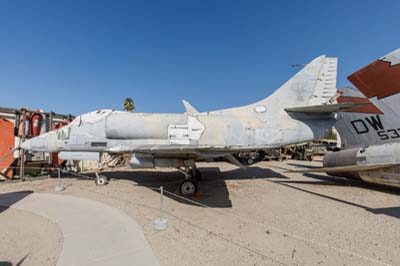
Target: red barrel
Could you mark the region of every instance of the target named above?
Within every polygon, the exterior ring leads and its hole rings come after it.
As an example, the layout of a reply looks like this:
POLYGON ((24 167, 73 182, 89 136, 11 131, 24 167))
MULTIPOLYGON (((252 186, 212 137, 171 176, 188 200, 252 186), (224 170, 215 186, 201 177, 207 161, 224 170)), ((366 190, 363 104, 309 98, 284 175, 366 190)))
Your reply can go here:
POLYGON ((26 136, 30 136, 31 130, 31 118, 29 112, 26 112, 25 130, 25 134, 24 135, 23 128, 23 115, 20 116, 19 126, 18 131, 18 135, 21 136, 25 135, 26 136))
POLYGON ((40 135, 42 123, 43 119, 41 113, 37 111, 35 111, 32 113, 31 120, 31 133, 33 137, 40 135))

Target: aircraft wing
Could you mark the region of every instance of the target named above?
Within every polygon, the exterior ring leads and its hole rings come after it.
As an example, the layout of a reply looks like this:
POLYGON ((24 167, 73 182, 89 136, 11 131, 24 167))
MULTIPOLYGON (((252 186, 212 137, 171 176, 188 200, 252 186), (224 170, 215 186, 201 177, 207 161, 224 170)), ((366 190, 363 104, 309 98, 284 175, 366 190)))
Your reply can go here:
POLYGON ((176 153, 177 154, 190 153, 197 154, 203 152, 210 152, 233 153, 243 151, 250 151, 263 150, 280 147, 281 146, 220 146, 202 145, 190 144, 186 145, 170 144, 165 144, 163 145, 143 145, 131 147, 127 146, 119 146, 111 147, 105 150, 105 152, 116 153, 124 153, 131 152, 159 154, 163 153, 168 154, 176 153))
POLYGON ((231 151, 232 147, 226 146, 219 146, 197 145, 177 145, 172 144, 168 145, 144 145, 133 147, 120 146, 114 147, 109 148, 108 151, 117 153, 126 152, 154 153, 160 154, 161 153, 169 154, 174 153, 191 153, 195 154, 195 153, 208 151, 217 152, 227 152, 231 151))
POLYGON ((375 164, 357 165, 342 166, 330 167, 326 167, 314 168, 298 170, 290 170, 286 172, 297 173, 326 172, 336 173, 349 172, 353 172, 364 171, 381 169, 383 168, 387 168, 400 165, 400 163, 383 163, 379 164, 375 164))
MULTIPOLYGON (((203 157, 214 158, 218 157, 225 158, 229 162, 243 169, 247 168, 239 160, 235 158, 232 154, 241 147, 237 147, 219 146, 220 147, 212 146, 184 145, 163 145, 147 146, 145 145, 132 148, 118 147, 110 148, 108 151, 112 153, 136 152, 138 153, 153 154, 166 156, 187 155, 191 155, 197 157, 203 157)), ((243 150, 243 148, 240 149, 243 150)))

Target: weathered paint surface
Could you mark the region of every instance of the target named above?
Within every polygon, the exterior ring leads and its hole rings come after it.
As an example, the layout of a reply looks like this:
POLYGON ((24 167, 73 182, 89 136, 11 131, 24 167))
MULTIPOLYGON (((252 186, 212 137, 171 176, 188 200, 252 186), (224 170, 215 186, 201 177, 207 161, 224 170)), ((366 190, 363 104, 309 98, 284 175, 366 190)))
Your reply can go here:
POLYGON ((335 126, 340 136, 343 151, 326 154, 324 163, 329 167, 348 166, 356 166, 353 170, 344 174, 332 172, 331 174, 357 177, 367 182, 387 185, 389 186, 400 187, 400 112, 398 107, 400 104, 400 50, 399 48, 369 65, 361 69, 349 76, 349 80, 355 84, 360 91, 347 88, 342 89, 342 97, 358 102, 368 100, 374 105, 352 110, 352 112, 341 112, 335 126), (374 170, 357 170, 357 166, 363 166, 366 165, 370 167, 377 166, 374 170))
POLYGON ((326 129, 332 126, 335 121, 332 114, 314 115, 297 113, 293 114, 286 112, 285 108, 309 106, 328 104, 329 100, 336 94, 336 59, 320 56, 312 61, 270 96, 258 102, 245 106, 209 112, 200 113, 186 102, 189 112, 182 114, 157 114, 133 113, 109 110, 100 110, 79 116, 68 126, 35 138, 23 144, 25 149, 45 151, 72 151, 129 152, 152 153, 150 154, 166 153, 175 158, 176 154, 195 153, 200 157, 221 156, 221 152, 230 153, 246 150, 257 150, 312 140, 323 136, 326 129))
POLYGON ((343 93, 341 97, 352 98, 359 101, 371 96, 370 101, 377 108, 370 108, 366 111, 365 109, 358 109, 359 113, 354 112, 348 113, 341 113, 337 122, 335 125, 340 135, 342 143, 342 148, 348 148, 391 143, 400 141, 400 112, 398 108, 400 104, 400 94, 398 93, 400 78, 399 66, 397 60, 400 56, 400 48, 376 61, 387 64, 387 68, 380 68, 374 63, 371 64, 352 74, 349 78, 365 95, 359 91, 347 88, 342 89, 343 93), (383 78, 387 71, 393 73, 393 67, 398 74, 390 79, 386 79, 384 82, 380 79, 373 78, 380 73, 383 78), (384 61, 390 59, 391 61, 384 61))
POLYGON ((329 174, 351 178, 358 178, 367 182, 380 184, 395 187, 400 187, 400 143, 395 142, 378 145, 372 145, 367 147, 363 147, 348 149, 338 152, 328 153, 324 159, 324 167, 329 174))

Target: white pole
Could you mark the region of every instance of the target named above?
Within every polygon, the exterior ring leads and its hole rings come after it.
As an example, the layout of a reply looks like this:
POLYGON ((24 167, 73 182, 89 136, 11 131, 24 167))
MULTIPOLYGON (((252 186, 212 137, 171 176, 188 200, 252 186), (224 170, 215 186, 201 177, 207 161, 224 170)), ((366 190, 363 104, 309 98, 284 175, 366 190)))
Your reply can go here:
POLYGON ((65 186, 64 188, 61 184, 60 176, 61 178, 61 172, 60 168, 57 168, 58 179, 58 183, 55 187, 54 189, 57 193, 58 192, 65 190, 65 186))
POLYGON ((159 231, 164 230, 168 227, 167 220, 163 218, 163 186, 161 186, 160 189, 160 217, 154 221, 154 229, 159 231))
POLYGON ((163 218, 163 186, 161 186, 160 189, 160 220, 164 219, 163 218))

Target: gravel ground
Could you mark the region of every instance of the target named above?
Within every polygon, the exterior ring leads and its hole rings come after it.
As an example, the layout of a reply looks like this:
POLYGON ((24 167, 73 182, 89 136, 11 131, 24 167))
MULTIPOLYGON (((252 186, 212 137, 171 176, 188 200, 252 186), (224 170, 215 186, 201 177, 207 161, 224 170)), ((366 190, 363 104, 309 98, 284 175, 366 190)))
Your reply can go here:
MULTIPOLYGON (((400 265, 400 191, 365 184, 360 182, 327 177, 327 175, 286 173, 285 170, 303 166, 320 166, 320 162, 289 161, 283 162, 261 162, 246 170, 241 170, 224 163, 198 164, 204 178, 199 184, 200 193, 190 199, 209 207, 200 206, 168 194, 164 199, 165 215, 169 225, 167 230, 159 232, 152 230, 152 223, 158 217, 159 193, 151 188, 163 185, 167 191, 175 191, 183 178, 181 174, 173 170, 121 172, 117 171, 108 172, 107 176, 114 178, 108 186, 96 187, 93 181, 74 178, 63 178, 63 184, 67 187, 63 194, 89 198, 111 205, 124 211, 140 224, 161 265, 400 265)), ((56 182, 53 178, 31 181, 0 184, 1 192, 19 191, 28 189, 38 192, 51 193, 56 182)), ((8 257, 17 259, 27 255, 22 250, 9 248, 0 252, 8 257)), ((28 238, 16 232, 13 239, 18 242, 28 238)), ((11 229, 5 229, 1 225, 0 236, 11 229)), ((20 219, 16 219, 15 227, 20 227, 20 219)), ((59 239, 59 236, 47 236, 50 239, 59 239)), ((6 211, 0 214, 1 222, 6 211)), ((49 250, 49 254, 56 254, 53 250, 49 250)), ((20 265, 34 265, 28 263, 20 265)))

